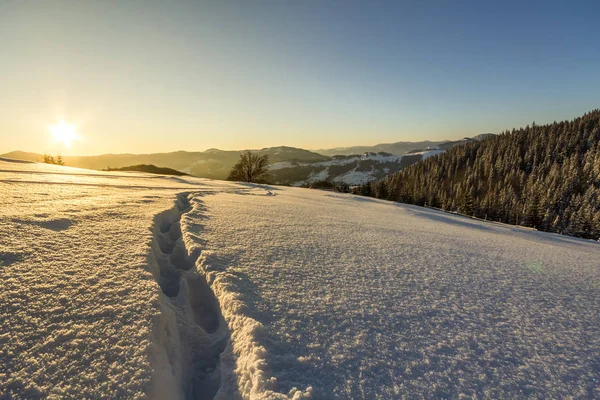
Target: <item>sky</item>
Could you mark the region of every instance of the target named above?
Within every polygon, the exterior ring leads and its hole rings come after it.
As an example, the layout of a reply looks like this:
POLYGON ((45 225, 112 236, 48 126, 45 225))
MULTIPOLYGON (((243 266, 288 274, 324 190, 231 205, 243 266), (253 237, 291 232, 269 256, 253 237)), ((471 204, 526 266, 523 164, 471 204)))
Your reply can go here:
POLYGON ((187 150, 260 148, 283 145, 314 149, 389 142, 454 139, 523 126, 573 118, 600 106, 600 23, 600 1, 330 1, 326 0, 220 1, 58 1, 0 0, 0 154, 13 150, 81 155, 112 153, 145 153, 187 150), (69 146, 53 140, 52 129, 62 122, 73 126, 78 138, 69 146))

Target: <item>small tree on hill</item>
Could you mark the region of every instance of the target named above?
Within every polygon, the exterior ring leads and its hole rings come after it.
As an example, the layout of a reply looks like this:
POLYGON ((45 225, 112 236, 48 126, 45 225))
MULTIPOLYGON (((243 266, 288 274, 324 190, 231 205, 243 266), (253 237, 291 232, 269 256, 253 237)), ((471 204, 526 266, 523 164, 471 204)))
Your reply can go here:
POLYGON ((59 165, 65 165, 63 158, 60 154, 55 157, 52 156, 47 154, 44 154, 43 157, 43 162, 48 164, 59 165))
POLYGON ((240 155, 240 160, 232 169, 227 180, 249 182, 254 182, 261 178, 264 178, 268 170, 268 155, 251 154, 248 150, 240 155))
POLYGON ((53 156, 46 154, 44 154, 43 158, 43 162, 49 164, 55 164, 55 161, 53 156))

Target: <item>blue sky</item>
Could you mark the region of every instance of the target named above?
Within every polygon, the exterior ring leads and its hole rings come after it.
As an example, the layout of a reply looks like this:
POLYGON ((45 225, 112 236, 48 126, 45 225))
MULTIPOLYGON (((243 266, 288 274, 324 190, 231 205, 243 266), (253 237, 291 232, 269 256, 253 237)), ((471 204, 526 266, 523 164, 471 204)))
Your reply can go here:
POLYGON ((473 1, 255 1, 173 2, 131 0, 110 2, 72 1, 21 2, 0 0, 0 88, 0 153, 14 149, 82 154, 187 150, 256 148, 281 145, 317 148, 424 139, 452 139, 526 125, 573 118, 600 105, 599 2, 473 1), (47 127, 62 119, 76 125, 81 139, 68 148, 51 142, 47 127))

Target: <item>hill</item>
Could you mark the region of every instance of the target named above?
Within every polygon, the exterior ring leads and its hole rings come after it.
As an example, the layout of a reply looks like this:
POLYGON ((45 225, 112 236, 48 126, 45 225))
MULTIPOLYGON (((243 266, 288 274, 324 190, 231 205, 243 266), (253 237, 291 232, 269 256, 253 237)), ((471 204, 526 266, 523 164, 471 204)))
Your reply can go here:
POLYGON ((535 124, 480 141, 474 141, 453 147, 441 155, 427 159, 362 189, 363 193, 392 200, 421 205, 428 205, 492 220, 531 227, 541 230, 594 239, 600 239, 600 110, 595 110, 571 121, 540 125, 535 124))
MULTIPOLYGON (((238 160, 242 151, 227 151, 215 149, 210 149, 203 152, 193 152, 181 151, 166 153, 140 154, 108 154, 96 156, 67 156, 63 157, 66 165, 75 167, 100 170, 110 168, 120 168, 133 165, 148 164, 159 165, 200 177, 214 179, 226 179, 229 172, 238 160)), ((290 147, 280 146, 251 151, 261 154, 267 154, 271 162, 292 161, 323 161, 330 158, 307 150, 290 147)), ((39 154, 17 151, 2 155, 2 157, 36 161, 41 161, 43 156, 39 154)))
POLYGON ((375 153, 382 152, 390 153, 394 155, 402 155, 416 149, 423 149, 436 146, 443 142, 425 141, 417 142, 403 141, 402 142, 388 143, 383 143, 375 145, 340 147, 314 150, 317 153, 330 156, 339 155, 351 155, 371 152, 375 153))
POLYGON ((13 151, 11 152, 0 155, 0 157, 9 159, 36 162, 43 162, 43 156, 42 154, 20 151, 13 151))
POLYGON ((394 155, 402 155, 419 149, 423 150, 434 149, 440 149, 445 150, 457 144, 483 139, 495 135, 490 133, 486 133, 470 138, 466 138, 456 141, 426 141, 416 142, 404 141, 392 143, 383 143, 370 146, 361 146, 341 147, 315 150, 315 152, 329 156, 340 155, 349 155, 366 153, 370 152, 374 153, 383 152, 390 153, 394 155))
POLYGON ((430 152, 423 152, 398 156, 388 153, 381 152, 377 153, 369 153, 344 156, 342 155, 334 156, 325 161, 305 162, 282 162, 271 164, 267 180, 275 184, 283 184, 297 186, 302 186, 317 182, 342 183, 349 185, 358 185, 378 179, 412 164, 427 156, 430 152))
POLYGON ((140 164, 141 165, 136 165, 117 168, 109 168, 105 171, 132 171, 149 173, 154 174, 170 175, 179 176, 183 176, 190 175, 170 168, 162 167, 158 167, 154 165, 140 164))

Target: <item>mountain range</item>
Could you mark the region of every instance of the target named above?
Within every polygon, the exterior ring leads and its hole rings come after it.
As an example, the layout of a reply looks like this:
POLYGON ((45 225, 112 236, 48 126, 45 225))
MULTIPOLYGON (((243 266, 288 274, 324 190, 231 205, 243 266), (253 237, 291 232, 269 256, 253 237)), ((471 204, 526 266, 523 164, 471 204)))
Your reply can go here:
MULTIPOLYGON (((270 169, 268 180, 274 184, 305 185, 319 181, 346 183, 350 185, 355 185, 378 179, 395 172, 422 159, 438 154, 455 145, 483 139, 494 134, 485 134, 470 138, 465 138, 457 141, 435 142, 431 141, 413 142, 400 142, 370 146, 359 146, 312 151, 299 148, 282 146, 249 151, 269 155, 270 169)), ((95 156, 63 156, 65 164, 74 167, 93 169, 123 168, 134 165, 147 164, 170 168, 195 176, 212 179, 226 179, 230 170, 237 161, 243 150, 235 151, 211 149, 201 152, 180 151, 165 153, 139 154, 107 154, 95 156)), ((44 155, 19 151, 14 151, 0 156, 0 157, 36 161, 41 161, 44 155)))
POLYGON ((391 143, 382 143, 371 146, 360 146, 342 147, 313 150, 318 153, 329 156, 340 155, 347 155, 360 154, 370 152, 374 153, 383 152, 390 153, 396 155, 402 155, 421 148, 422 150, 433 147, 445 150, 457 144, 475 140, 481 140, 495 135, 491 133, 484 133, 470 138, 466 137, 460 140, 454 141, 424 141, 418 142, 402 141, 391 143))

